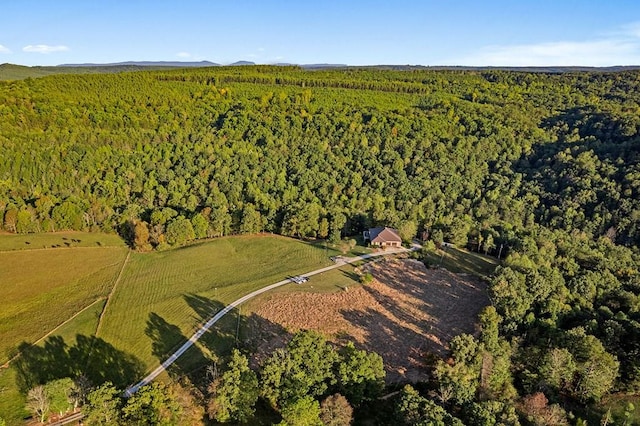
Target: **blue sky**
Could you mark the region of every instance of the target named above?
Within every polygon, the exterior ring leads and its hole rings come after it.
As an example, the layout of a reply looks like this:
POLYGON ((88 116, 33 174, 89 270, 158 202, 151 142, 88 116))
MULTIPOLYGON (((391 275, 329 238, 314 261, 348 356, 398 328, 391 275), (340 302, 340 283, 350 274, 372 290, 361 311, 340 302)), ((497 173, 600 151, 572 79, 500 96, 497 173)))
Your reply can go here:
POLYGON ((341 1, 305 0, 234 0, 109 0, 1 0, 0 5, 0 61, 26 65, 54 65, 64 63, 103 63, 133 60, 195 61, 206 60, 226 64, 239 60, 261 63, 340 63, 354 65, 392 64, 506 66, 549 65, 583 65, 587 66, 640 65, 640 0, 518 0, 504 1, 438 0, 341 1))

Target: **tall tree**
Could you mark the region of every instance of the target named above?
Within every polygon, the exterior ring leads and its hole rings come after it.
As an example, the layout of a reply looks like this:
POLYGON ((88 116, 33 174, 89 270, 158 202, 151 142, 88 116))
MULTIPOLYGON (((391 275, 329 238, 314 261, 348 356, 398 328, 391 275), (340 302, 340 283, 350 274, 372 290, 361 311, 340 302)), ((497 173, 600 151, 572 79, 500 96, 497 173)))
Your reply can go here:
POLYGON ((353 419, 353 409, 346 398, 340 394, 335 394, 329 396, 320 403, 320 418, 325 426, 347 426, 351 424, 353 419))
POLYGON ((223 423, 231 421, 245 423, 249 421, 254 413, 254 406, 258 398, 259 393, 257 375, 249 368, 247 358, 236 349, 234 349, 231 354, 231 358, 224 373, 209 385, 209 392, 208 413, 211 418, 219 422, 223 423))
POLYGON ((192 225, 190 221, 183 216, 179 216, 167 224, 166 231, 166 238, 168 243, 172 245, 180 245, 185 243, 195 238, 195 233, 192 225))
POLYGON ((310 396, 305 396, 292 401, 288 401, 283 407, 281 412, 283 421, 280 425, 285 426, 322 426, 324 422, 320 419, 321 411, 318 401, 310 396))
POLYGON ((121 424, 121 411, 122 401, 120 396, 120 392, 108 381, 87 394, 87 401, 83 408, 83 412, 85 415, 85 420, 88 425, 96 425, 100 426, 117 425, 121 424))
POLYGON ((174 425, 179 417, 181 408, 176 402, 170 392, 169 388, 157 382, 141 387, 138 392, 128 399, 122 410, 124 418, 128 424, 145 425, 174 425))
POLYGON ((38 418, 41 423, 44 423, 49 414, 50 404, 50 400, 48 395, 43 385, 38 385, 28 391, 27 398, 27 408, 38 418))
POLYGON ((421 396, 414 388, 409 385, 405 385, 395 406, 395 420, 400 424, 410 426, 426 426, 430 425, 439 426, 462 426, 463 424, 460 420, 452 416, 443 408, 432 401, 421 396))
POLYGON ((279 407, 308 395, 314 397, 324 394, 331 385, 335 384, 334 365, 338 359, 338 354, 332 346, 328 344, 322 336, 312 331, 302 331, 295 334, 284 350, 280 349, 275 351, 265 362, 261 369, 261 394, 275 407, 279 407))
POLYGON ((356 406, 360 405, 363 401, 372 400, 380 396, 384 388, 384 379, 386 374, 384 368, 382 357, 375 353, 356 349, 353 343, 349 342, 345 347, 340 350, 340 358, 336 364, 337 369, 336 376, 340 392, 345 396, 356 406))
POLYGON ((144 222, 139 220, 135 220, 133 224, 134 244, 134 249, 141 251, 146 251, 151 249, 149 238, 149 230, 147 224, 144 222))

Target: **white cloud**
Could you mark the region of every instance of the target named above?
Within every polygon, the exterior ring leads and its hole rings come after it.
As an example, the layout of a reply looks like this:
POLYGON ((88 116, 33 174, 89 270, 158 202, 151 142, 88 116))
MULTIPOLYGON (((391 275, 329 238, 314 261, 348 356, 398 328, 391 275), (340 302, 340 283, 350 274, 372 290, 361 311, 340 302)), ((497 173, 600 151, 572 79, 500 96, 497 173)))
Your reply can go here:
POLYGON ((191 56, 192 55, 188 52, 184 52, 184 51, 176 54, 177 57, 184 58, 190 58, 191 56))
POLYGON ((0 45, 0 53, 6 53, 8 54, 13 52, 8 48, 2 45, 0 45))
POLYGON ((503 45, 485 46, 478 51, 465 57, 459 58, 454 65, 483 66, 602 66, 625 65, 640 65, 640 23, 633 23, 621 27, 618 31, 600 35, 600 37, 584 41, 563 41, 515 45, 503 45))
POLYGON ((47 54, 57 52, 63 52, 71 50, 67 46, 61 45, 54 46, 42 44, 36 45, 28 45, 21 49, 25 52, 34 53, 40 53, 47 54))

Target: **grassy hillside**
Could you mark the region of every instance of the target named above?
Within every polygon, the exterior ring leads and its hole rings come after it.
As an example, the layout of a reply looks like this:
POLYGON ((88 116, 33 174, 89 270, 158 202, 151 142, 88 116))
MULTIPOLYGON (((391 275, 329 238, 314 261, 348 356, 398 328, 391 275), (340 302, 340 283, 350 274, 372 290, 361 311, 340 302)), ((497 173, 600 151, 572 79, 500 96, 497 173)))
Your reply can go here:
POLYGON ((280 237, 234 237, 220 239, 167 252, 142 254, 134 252, 107 308, 98 335, 117 348, 125 350, 140 359, 149 367, 154 367, 163 355, 161 348, 169 350, 196 330, 197 325, 225 304, 257 288, 279 281, 287 276, 325 266, 331 263, 327 255, 336 254, 307 243, 280 237))
POLYGON ((6 362, 12 350, 22 341, 34 342, 76 313, 99 298, 107 295, 117 276, 127 252, 126 248, 116 247, 107 248, 84 248, 5 252, 0 253, 0 274, 3 278, 3 296, 0 300, 0 351, 2 363, 6 362))
POLYGON ((115 279, 126 254, 126 246, 119 236, 106 234, 79 232, 60 232, 21 235, 0 233, 0 274, 3 278, 3 296, 0 301, 0 364, 6 363, 12 349, 21 341, 33 342, 97 299, 106 295, 115 279))
MULTIPOLYGON (((164 252, 132 253, 104 314, 98 336, 119 350, 140 360, 147 370, 154 368, 165 355, 193 333, 197 325, 223 305, 259 287, 281 280, 287 276, 326 266, 331 263, 328 257, 338 253, 334 250, 295 240, 274 236, 244 236, 218 239, 164 252)), ((8 295, 0 302, 0 331, 4 353, 22 341, 33 342, 109 291, 126 255, 124 247, 78 248, 60 249, 8 251, 0 253, 0 275, 8 277, 8 295)), ((193 350, 179 364, 181 368, 193 368, 203 361, 203 356, 215 356, 215 351, 227 349, 232 342, 237 318, 231 314, 227 320, 222 322, 215 333, 205 337, 204 344, 193 350)), ((72 320, 55 330, 52 335, 61 337, 68 346, 73 346, 76 335, 91 336, 95 331, 104 302, 99 300, 72 320)), ((0 406, 0 416, 18 421, 21 414, 15 410, 25 401, 16 390, 15 375, 11 368, 0 372, 0 382, 4 387, 0 396, 5 400, 0 406)), ((52 241, 37 235, 28 235, 35 245, 52 244, 52 241)), ((13 237, 14 247, 21 248, 24 241, 13 237)), ((84 236, 76 235, 75 240, 91 241, 84 236)), ((0 238, 6 249, 13 246, 0 238)))

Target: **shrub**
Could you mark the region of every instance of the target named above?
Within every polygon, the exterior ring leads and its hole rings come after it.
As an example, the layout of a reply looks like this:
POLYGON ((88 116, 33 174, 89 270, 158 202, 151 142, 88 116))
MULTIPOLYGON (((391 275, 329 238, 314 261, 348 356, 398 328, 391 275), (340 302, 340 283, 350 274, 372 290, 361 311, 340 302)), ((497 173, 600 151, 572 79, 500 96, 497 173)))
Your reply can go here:
POLYGON ((371 283, 374 279, 373 275, 372 274, 368 272, 362 275, 361 275, 359 280, 361 284, 367 284, 371 283))

